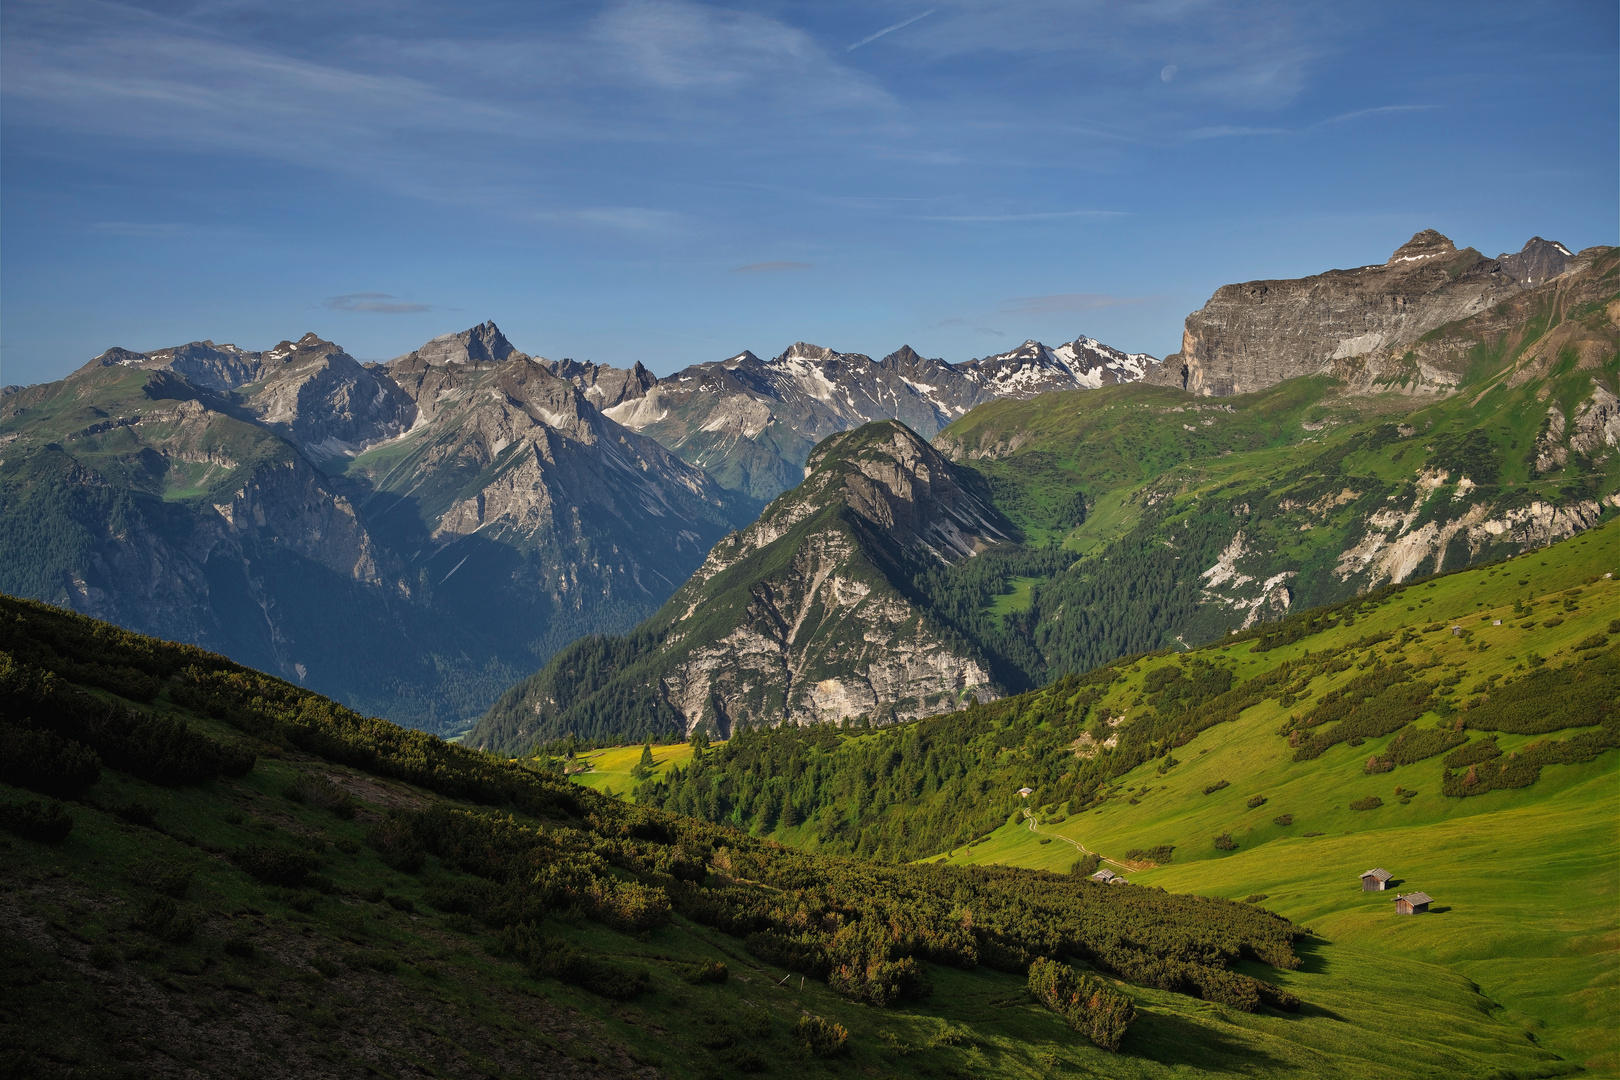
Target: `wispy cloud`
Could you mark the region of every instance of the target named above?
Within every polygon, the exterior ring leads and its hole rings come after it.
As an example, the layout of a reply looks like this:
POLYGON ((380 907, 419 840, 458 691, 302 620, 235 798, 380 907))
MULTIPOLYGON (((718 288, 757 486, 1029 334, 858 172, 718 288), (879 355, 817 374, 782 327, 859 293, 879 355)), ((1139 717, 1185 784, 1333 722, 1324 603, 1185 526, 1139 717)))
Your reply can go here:
POLYGON ((1090 312, 1107 308, 1148 303, 1153 297, 1122 297, 1104 294, 1084 293, 1069 293, 1013 298, 1004 301, 1000 309, 1004 313, 1022 315, 1042 315, 1090 312))
POLYGON ((795 261, 767 261, 739 266, 732 269, 731 273, 744 274, 767 274, 800 271, 813 268, 813 264, 795 261))
POLYGON ((848 46, 845 52, 851 52, 880 38, 919 21, 934 13, 938 9, 932 9, 882 29, 848 46))
POLYGON ((1276 136, 1307 135, 1328 127, 1369 117, 1389 114, 1431 110, 1440 106, 1430 104, 1404 104, 1362 108, 1330 117, 1296 128, 1267 126, 1255 127, 1236 125, 1217 125, 1196 129, 1187 133, 1186 138, 1194 140, 1249 136, 1276 136))
POLYGON ((418 313, 432 310, 432 305, 403 301, 390 294, 375 292, 362 292, 331 297, 322 302, 322 306, 335 311, 392 315, 418 313))

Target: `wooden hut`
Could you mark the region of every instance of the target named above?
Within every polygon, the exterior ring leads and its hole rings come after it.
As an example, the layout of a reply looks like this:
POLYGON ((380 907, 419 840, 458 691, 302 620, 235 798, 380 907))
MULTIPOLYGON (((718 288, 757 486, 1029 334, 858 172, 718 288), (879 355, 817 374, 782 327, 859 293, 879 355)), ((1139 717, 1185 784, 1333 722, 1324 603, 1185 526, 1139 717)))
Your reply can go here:
POLYGON ((1104 868, 1091 875, 1091 879, 1100 883, 1110 883, 1116 876, 1113 871, 1104 868))
POLYGON ((1033 789, 1026 786, 1019 789, 1017 793, 1020 796, 1026 799, 1033 793, 1033 789))
POLYGON ((1408 915, 1427 912, 1433 899, 1427 894, 1421 891, 1409 894, 1398 894, 1395 900, 1397 914, 1408 915))
POLYGON ((1374 868, 1360 875, 1363 891, 1382 891, 1386 889, 1386 884, 1393 876, 1390 872, 1382 868, 1374 868))
POLYGON ((1129 884, 1128 880, 1122 876, 1118 875, 1113 875, 1107 884, 1114 885, 1120 885, 1129 884))

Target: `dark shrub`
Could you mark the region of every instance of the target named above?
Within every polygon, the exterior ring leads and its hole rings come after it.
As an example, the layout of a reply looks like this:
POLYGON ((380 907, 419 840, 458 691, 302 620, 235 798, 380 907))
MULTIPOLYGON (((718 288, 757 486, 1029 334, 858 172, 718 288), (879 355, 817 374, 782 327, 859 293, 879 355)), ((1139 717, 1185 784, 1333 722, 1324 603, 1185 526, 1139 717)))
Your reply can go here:
POLYGON ((224 951, 229 955, 245 959, 252 959, 256 954, 256 947, 243 930, 236 930, 224 943, 224 951))
POLYGON ((1130 999, 1095 976, 1076 974, 1068 964, 1038 957, 1031 965, 1027 984, 1030 993, 1048 1008, 1062 1016, 1071 1028, 1083 1034, 1100 1048, 1116 1052, 1134 1018, 1134 1005, 1130 999))
POLYGON ((1374 796, 1370 796, 1356 800, 1349 804, 1349 807, 1354 810, 1368 810, 1377 808, 1383 805, 1381 798, 1374 796))
POLYGON ((1443 762, 1447 769, 1465 768, 1500 756, 1501 752, 1497 744, 1498 735, 1492 734, 1467 744, 1447 755, 1443 762))
POLYGON ((96 783, 100 779, 101 760, 93 750, 79 742, 63 738, 55 733, 16 726, 0 721, 0 780, 51 796, 69 798, 76 796, 96 783))
POLYGON ((318 861, 312 853, 292 849, 255 844, 249 844, 232 854, 231 858, 241 869, 260 881, 289 888, 296 888, 305 884, 318 865, 318 861))
POLYGON ((1207 795, 1223 789, 1229 786, 1229 782, 1225 780, 1221 780, 1203 788, 1203 794, 1207 795))
POLYGON ((178 944, 190 940, 196 933, 196 920, 181 910, 173 898, 166 896, 160 896, 149 901, 132 925, 165 941, 178 944))
POLYGON ((817 1016, 805 1015, 794 1025, 793 1039, 815 1056, 825 1058, 837 1056, 847 1051, 848 1031, 842 1025, 817 1016))
POLYGON ((1223 851, 1232 851, 1237 849, 1238 845, 1236 841, 1232 839, 1229 833, 1224 833, 1214 839, 1214 845, 1216 849, 1223 851))
POLYGON ((353 819, 358 806, 352 796, 325 777, 302 772, 284 788, 284 794, 293 801, 324 809, 343 819, 353 819))
POLYGON ((680 966, 676 969, 679 977, 688 984, 723 983, 729 979, 729 969, 724 963, 713 961, 704 961, 698 963, 680 966))
POLYGON ((1088 877, 1096 872, 1100 864, 1100 856, 1093 854, 1087 854, 1073 864, 1070 871, 1073 876, 1088 877))
POLYGON ((1255 809, 1263 805, 1267 802, 1267 798, 1261 795, 1256 795, 1249 798, 1246 802, 1248 809, 1255 809))
POLYGON ((426 853, 408 818, 404 815, 392 814, 387 818, 374 824, 367 830, 367 840, 385 864, 398 871, 409 874, 419 873, 424 863, 426 853))
POLYGON ((105 942, 94 944, 88 951, 87 958, 91 964, 100 969, 104 970, 114 967, 124 959, 121 953, 115 946, 105 942))
POLYGON ((1258 893, 1249 895, 1245 898, 1244 903, 1253 904, 1257 904, 1267 899, 1269 894, 1258 893))
POLYGON ((395 910, 410 914, 416 914, 417 910, 412 900, 408 897, 390 894, 383 897, 388 906, 395 910))
POLYGON ((24 839, 42 843, 58 843, 72 831, 74 820, 61 803, 55 800, 30 800, 20 803, 0 805, 0 828, 24 839))
POLYGON ((645 992, 651 985, 650 973, 643 968, 630 968, 584 954, 566 942, 546 937, 528 923, 507 927, 501 938, 502 950, 525 964, 532 975, 552 977, 613 1000, 630 1000, 645 992))
POLYGON ((193 876, 193 867, 173 860, 155 860, 135 864, 128 873, 132 881, 175 899, 185 898, 193 876))
POLYGON ((142 827, 151 828, 155 825, 156 817, 156 809, 145 803, 136 800, 132 800, 121 807, 115 807, 113 811, 117 816, 130 823, 142 827))
POLYGON ((1294 818, 1292 814, 1283 814, 1272 818, 1275 825, 1282 826, 1292 826, 1294 818))

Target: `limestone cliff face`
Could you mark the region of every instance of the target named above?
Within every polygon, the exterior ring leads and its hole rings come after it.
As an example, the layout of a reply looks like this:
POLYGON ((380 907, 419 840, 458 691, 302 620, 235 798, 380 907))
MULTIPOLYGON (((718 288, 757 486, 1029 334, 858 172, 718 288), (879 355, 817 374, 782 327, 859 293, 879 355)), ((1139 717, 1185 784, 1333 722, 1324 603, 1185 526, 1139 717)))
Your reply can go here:
MULTIPOLYGON (((1145 382, 1180 387, 1200 395, 1221 396, 1253 392, 1297 376, 1317 374, 1355 375, 1368 365, 1353 363, 1361 358, 1376 358, 1368 387, 1382 374, 1389 384, 1392 367, 1418 339, 1445 325, 1473 317, 1565 273, 1575 259, 1560 245, 1535 238, 1517 255, 1491 259, 1470 248, 1459 251, 1448 238, 1427 229, 1396 250, 1384 264, 1329 272, 1300 279, 1249 282, 1221 287, 1203 308, 1187 317, 1181 350, 1147 372, 1145 382)), ((1442 366, 1427 370, 1418 365, 1404 382, 1411 388, 1450 390, 1457 374, 1442 366)))
POLYGON ((659 613, 623 640, 579 643, 506 695, 470 736, 476 744, 509 749, 546 734, 587 733, 601 719, 618 732, 706 728, 723 735, 741 726, 834 721, 864 715, 878 721, 948 712, 970 698, 999 696, 988 662, 948 626, 910 582, 917 568, 956 563, 1018 538, 1017 531, 975 487, 975 482, 904 425, 888 420, 834 435, 813 449, 804 483, 771 504, 757 522, 717 543, 699 569, 659 613), (611 715, 608 702, 643 703, 611 715))

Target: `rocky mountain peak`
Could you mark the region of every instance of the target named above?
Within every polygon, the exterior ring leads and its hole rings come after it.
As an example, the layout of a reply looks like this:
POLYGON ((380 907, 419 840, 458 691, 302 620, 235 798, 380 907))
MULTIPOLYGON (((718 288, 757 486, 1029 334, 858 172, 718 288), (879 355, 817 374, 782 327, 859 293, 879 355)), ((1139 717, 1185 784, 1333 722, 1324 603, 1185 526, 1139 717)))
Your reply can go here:
POLYGON ((1397 248, 1384 265, 1389 266, 1429 259, 1440 256, 1457 254, 1457 250, 1451 240, 1434 229, 1426 229, 1417 233, 1406 243, 1397 248))
POLYGON ((802 489, 813 502, 824 505, 831 497, 845 502, 853 511, 879 528, 902 547, 921 547, 950 564, 1017 537, 1017 530, 985 497, 971 490, 968 476, 903 423, 891 420, 873 422, 826 439, 814 449, 807 464, 808 478, 802 489))
POLYGON ((1504 271, 1524 285, 1538 285, 1563 273, 1574 256, 1563 244, 1536 236, 1530 239, 1518 253, 1498 255, 1498 260, 1504 271))
POLYGON ((513 357, 525 357, 505 337, 493 321, 487 321, 459 333, 440 335, 417 349, 414 354, 424 362, 431 365, 501 362, 513 357))
POLYGON ((723 367, 732 368, 745 365, 757 365, 762 363, 761 359, 750 350, 745 349, 740 353, 721 362, 723 367))

